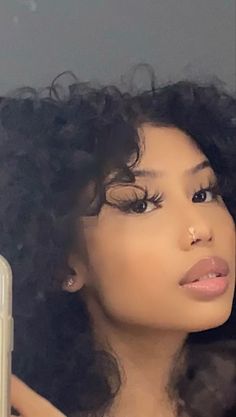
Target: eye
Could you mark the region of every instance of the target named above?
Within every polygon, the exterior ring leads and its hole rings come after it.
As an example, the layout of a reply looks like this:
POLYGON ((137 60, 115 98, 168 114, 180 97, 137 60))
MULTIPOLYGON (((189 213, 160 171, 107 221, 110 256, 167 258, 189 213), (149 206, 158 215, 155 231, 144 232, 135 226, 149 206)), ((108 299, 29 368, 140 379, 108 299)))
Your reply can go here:
POLYGON ((160 207, 160 203, 164 200, 162 194, 158 193, 150 195, 149 191, 146 188, 142 189, 132 189, 132 193, 127 193, 130 194, 123 198, 116 197, 114 202, 114 195, 113 198, 113 202, 107 200, 106 204, 110 205, 117 208, 121 211, 128 214, 145 214, 150 212, 160 207), (144 196, 140 196, 140 190, 142 195, 144 196))
POLYGON ((201 203, 202 202, 210 202, 218 200, 219 196, 221 195, 220 192, 219 188, 216 182, 212 183, 210 183, 209 186, 204 188, 205 187, 201 186, 200 190, 194 193, 193 202, 201 203), (197 198, 194 197, 197 196, 197 198), (208 200, 207 198, 208 196, 208 200))
POLYGON ((148 213, 156 209, 157 207, 157 201, 156 203, 152 201, 148 200, 138 200, 136 201, 131 203, 129 206, 128 210, 125 210, 131 213, 132 212, 139 214, 148 213))

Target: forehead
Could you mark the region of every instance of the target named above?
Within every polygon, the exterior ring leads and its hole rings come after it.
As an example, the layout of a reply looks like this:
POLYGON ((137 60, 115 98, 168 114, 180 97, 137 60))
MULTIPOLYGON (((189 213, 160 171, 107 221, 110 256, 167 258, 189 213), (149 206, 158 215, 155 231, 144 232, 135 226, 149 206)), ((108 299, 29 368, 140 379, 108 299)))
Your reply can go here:
POLYGON ((139 129, 139 133, 143 146, 143 153, 138 166, 139 169, 143 169, 147 168, 152 169, 156 169, 164 171, 172 170, 176 172, 185 170, 199 163, 204 159, 207 159, 200 149, 197 146, 193 139, 184 132, 177 128, 171 127, 159 127, 148 125, 144 125, 139 129))

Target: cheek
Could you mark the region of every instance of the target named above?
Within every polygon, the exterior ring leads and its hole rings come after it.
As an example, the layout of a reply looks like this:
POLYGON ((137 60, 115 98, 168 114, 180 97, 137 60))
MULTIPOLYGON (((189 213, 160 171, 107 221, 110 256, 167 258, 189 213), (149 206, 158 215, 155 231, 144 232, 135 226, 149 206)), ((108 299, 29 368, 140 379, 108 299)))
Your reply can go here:
POLYGON ((227 256, 227 254, 232 256, 233 260, 235 261, 236 238, 235 231, 235 223, 232 217, 226 209, 221 212, 219 217, 215 219, 215 229, 217 232, 217 241, 221 246, 222 244, 222 249, 225 253, 227 256))
MULTIPOLYGON (((163 242, 163 237, 158 237, 154 235, 143 231, 140 239, 140 234, 138 230, 134 232, 126 230, 123 234, 118 232, 108 233, 98 233, 96 238, 90 241, 90 262, 95 273, 92 280, 92 284, 107 311, 114 316, 127 319, 127 317, 131 318, 133 314, 141 319, 151 315, 151 310, 159 311, 169 307, 166 304, 166 294, 171 284, 171 274, 170 269, 168 243, 163 242)), ((173 284, 173 275, 174 271, 172 271, 172 286, 173 284)))

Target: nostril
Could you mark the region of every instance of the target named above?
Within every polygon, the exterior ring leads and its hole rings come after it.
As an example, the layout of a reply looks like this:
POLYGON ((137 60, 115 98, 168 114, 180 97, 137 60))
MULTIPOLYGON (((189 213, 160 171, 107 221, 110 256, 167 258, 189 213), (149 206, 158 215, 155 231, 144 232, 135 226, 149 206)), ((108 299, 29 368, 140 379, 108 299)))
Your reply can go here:
POLYGON ((191 245, 193 245, 199 242, 201 239, 197 238, 196 240, 192 241, 191 245))

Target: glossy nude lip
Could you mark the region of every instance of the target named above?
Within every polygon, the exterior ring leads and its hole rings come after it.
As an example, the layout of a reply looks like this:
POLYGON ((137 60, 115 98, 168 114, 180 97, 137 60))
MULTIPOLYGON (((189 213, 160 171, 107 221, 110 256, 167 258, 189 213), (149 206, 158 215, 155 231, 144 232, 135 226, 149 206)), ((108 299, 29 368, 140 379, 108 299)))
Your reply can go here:
POLYGON ((224 294, 228 288, 229 284, 229 276, 225 276, 223 277, 219 277, 206 279, 202 281, 193 282, 185 284, 182 285, 181 288, 196 297, 201 299, 202 300, 210 300, 220 296, 224 294))
MULTIPOLYGON (((229 273, 229 265, 224 259, 217 256, 213 256, 211 257, 207 257, 202 259, 191 267, 183 276, 179 283, 180 286, 191 283, 194 281, 198 280, 200 281, 205 280, 208 274, 214 274, 218 277, 226 277, 229 273)), ((215 278, 208 278, 210 279, 216 279, 215 278)))
POLYGON ((229 285, 229 267, 227 262, 223 259, 219 257, 209 257, 201 260, 192 266, 186 273, 180 282, 179 286, 189 293, 198 298, 202 300, 210 300, 221 295, 225 293, 229 285))

